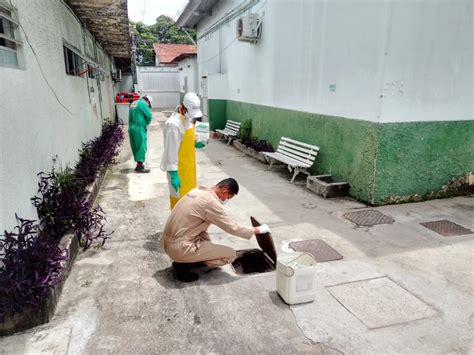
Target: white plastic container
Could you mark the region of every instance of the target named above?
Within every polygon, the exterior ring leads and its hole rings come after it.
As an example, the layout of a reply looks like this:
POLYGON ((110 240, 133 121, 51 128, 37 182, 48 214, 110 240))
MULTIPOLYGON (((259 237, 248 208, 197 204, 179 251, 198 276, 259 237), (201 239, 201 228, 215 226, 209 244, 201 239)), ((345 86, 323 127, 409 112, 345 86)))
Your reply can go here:
POLYGON ((209 126, 209 122, 196 122, 195 127, 195 143, 200 143, 203 147, 208 145, 210 136, 209 126))
POLYGON ((125 125, 128 125, 129 121, 128 120, 130 103, 115 103, 116 110, 117 116, 119 122, 125 125))
POLYGON ((299 252, 292 253, 287 253, 279 255, 277 259, 277 267, 276 265, 277 275, 276 281, 277 287, 277 291, 284 301, 289 304, 296 304, 308 302, 312 302, 315 297, 315 278, 316 262, 310 254, 299 252))

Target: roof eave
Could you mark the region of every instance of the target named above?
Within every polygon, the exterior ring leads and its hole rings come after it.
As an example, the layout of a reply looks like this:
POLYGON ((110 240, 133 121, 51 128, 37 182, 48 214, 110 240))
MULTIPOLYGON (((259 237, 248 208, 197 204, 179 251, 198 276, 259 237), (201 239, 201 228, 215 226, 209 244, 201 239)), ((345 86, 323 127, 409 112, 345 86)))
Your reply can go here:
POLYGON ((198 22, 206 16, 211 15, 211 10, 219 0, 190 0, 186 6, 176 22, 176 26, 179 28, 188 28, 195 29, 198 22))

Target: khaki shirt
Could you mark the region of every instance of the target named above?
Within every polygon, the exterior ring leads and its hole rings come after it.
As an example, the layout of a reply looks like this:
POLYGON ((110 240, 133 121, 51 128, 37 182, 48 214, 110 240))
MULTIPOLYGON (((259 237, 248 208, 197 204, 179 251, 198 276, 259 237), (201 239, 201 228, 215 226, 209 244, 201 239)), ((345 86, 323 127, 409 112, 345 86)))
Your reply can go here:
POLYGON ((203 238, 208 239, 207 234, 207 230, 211 224, 215 225, 230 234, 247 239, 250 239, 254 234, 254 228, 242 227, 235 223, 231 217, 227 215, 221 204, 218 197, 211 189, 199 187, 192 190, 181 199, 173 209, 165 225, 163 232, 163 243, 171 243, 187 241, 192 241, 203 238))

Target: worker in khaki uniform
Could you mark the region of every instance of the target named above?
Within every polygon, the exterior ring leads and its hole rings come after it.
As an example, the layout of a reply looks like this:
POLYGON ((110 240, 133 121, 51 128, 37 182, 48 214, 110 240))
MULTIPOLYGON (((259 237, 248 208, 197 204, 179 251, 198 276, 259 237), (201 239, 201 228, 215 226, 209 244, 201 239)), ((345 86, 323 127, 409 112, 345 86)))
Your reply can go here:
POLYGON ((235 250, 226 246, 212 243, 207 232, 208 227, 213 224, 230 234, 249 240, 255 234, 270 233, 269 227, 265 224, 258 227, 246 227, 237 225, 221 206, 237 194, 239 189, 238 182, 231 178, 227 178, 211 188, 198 187, 192 190, 187 194, 176 204, 169 217, 164 228, 161 239, 161 245, 169 257, 173 260, 173 264, 178 280, 186 282, 198 280, 199 276, 194 270, 201 267, 218 267, 232 262, 236 257, 235 250))

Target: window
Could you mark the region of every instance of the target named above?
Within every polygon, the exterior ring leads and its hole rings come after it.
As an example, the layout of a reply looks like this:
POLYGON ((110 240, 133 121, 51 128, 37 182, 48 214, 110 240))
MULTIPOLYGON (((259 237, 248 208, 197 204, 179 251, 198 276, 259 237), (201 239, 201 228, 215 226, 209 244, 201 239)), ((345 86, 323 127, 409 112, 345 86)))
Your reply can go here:
POLYGON ((0 4, 0 65, 18 67, 17 47, 22 43, 15 39, 15 31, 19 24, 12 18, 12 11, 0 4))
POLYGON ((64 50, 65 68, 67 74, 77 76, 83 76, 88 71, 87 66, 85 62, 77 52, 63 45, 64 50))

